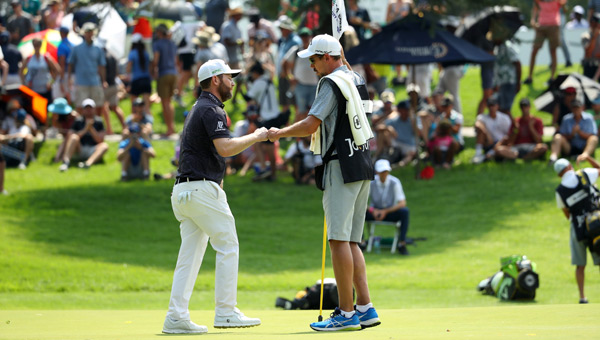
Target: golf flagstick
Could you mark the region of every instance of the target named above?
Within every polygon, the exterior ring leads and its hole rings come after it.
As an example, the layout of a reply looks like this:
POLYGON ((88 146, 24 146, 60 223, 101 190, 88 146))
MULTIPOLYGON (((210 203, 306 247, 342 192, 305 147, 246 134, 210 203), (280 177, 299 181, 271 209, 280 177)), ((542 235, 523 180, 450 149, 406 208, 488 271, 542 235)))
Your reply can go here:
POLYGON ((323 306, 323 297, 324 279, 325 261, 326 257, 327 235, 327 228, 326 217, 324 216, 323 242, 322 259, 322 267, 320 293, 320 310, 318 320, 319 322, 323 320, 322 314, 323 306))

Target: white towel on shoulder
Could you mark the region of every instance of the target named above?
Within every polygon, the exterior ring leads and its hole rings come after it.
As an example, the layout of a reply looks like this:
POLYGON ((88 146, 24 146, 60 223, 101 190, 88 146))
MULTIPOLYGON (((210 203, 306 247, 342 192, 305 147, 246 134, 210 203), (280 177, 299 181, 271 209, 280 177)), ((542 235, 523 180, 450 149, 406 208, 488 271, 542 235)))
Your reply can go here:
MULTIPOLYGON (((370 139, 375 138, 366 115, 362 100, 351 76, 340 69, 326 76, 328 78, 334 81, 347 101, 346 109, 355 144, 359 146, 366 144, 370 139)), ((321 128, 320 125, 316 132, 312 134, 310 149, 314 154, 321 154, 321 128)), ((319 81, 319 87, 323 80, 319 81)), ((317 89, 318 94, 319 88, 317 89)))

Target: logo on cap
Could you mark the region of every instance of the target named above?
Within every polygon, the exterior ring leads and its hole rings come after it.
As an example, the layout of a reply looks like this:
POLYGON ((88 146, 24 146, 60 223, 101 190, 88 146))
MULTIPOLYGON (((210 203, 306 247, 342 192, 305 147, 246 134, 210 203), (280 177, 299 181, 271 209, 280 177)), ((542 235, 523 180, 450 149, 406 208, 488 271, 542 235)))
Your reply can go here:
POLYGON ((224 71, 220 68, 213 70, 212 73, 214 75, 220 72, 222 72, 224 71))

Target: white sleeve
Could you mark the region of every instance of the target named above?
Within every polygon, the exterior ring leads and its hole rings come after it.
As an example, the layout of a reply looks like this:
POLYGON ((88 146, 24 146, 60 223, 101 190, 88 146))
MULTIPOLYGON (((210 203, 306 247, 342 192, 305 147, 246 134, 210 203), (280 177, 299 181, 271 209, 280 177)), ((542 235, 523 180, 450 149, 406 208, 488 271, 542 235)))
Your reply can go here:
POLYGON ((254 100, 260 105, 258 102, 262 96, 266 88, 267 83, 263 80, 261 79, 257 79, 257 80, 253 82, 251 87, 248 90, 247 95, 254 100))
POLYGON ((561 209, 566 208, 563 201, 561 197, 558 193, 555 193, 557 205, 558 208, 561 209))
POLYGON ((286 161, 290 159, 296 154, 297 150, 297 143, 293 143, 288 149, 284 157, 286 161))
POLYGON ((599 169, 591 168, 586 168, 582 171, 584 171, 588 177, 590 181, 590 183, 596 183, 597 180, 599 176, 599 169))
POLYGON ((394 187, 395 202, 398 203, 398 202, 406 200, 406 197, 401 183, 400 180, 397 180, 396 184, 394 187))

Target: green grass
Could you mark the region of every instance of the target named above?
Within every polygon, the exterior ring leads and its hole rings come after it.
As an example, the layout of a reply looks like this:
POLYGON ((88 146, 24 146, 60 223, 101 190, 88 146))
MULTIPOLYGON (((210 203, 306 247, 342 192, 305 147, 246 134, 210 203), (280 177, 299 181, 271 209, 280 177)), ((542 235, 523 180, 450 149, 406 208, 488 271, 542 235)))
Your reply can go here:
MULTIPOLYGON (((446 308, 403 310, 396 309, 380 310, 381 325, 358 333, 336 332, 326 334, 313 332, 307 325, 311 322, 317 321, 318 311, 249 311, 248 315, 261 318, 262 325, 254 328, 226 330, 212 328, 213 311, 192 311, 191 316, 197 323, 208 325, 208 333, 203 335, 201 339, 230 339, 291 340, 321 337, 336 339, 358 338, 368 340, 391 339, 430 340, 445 339, 554 339, 596 339, 599 328, 595 315, 600 311, 599 306, 557 305, 552 306, 530 305, 505 305, 485 308, 446 308)), ((52 311, 40 310, 36 311, 0 311, 0 339, 20 340, 31 339, 111 339, 146 340, 159 338, 164 317, 164 311, 133 310, 129 311, 52 311)))

